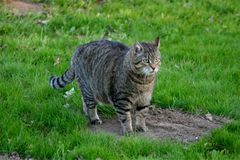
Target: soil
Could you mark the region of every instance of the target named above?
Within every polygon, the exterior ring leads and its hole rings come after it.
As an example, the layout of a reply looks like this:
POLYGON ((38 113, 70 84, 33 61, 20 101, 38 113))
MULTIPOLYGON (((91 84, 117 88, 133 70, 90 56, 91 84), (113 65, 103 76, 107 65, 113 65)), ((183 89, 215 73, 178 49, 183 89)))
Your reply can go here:
POLYGON ((22 16, 24 16, 31 12, 40 13, 44 12, 43 11, 43 5, 38 3, 33 3, 29 1, 17 0, 3 0, 4 3, 7 8, 10 11, 15 15, 22 16))
MULTIPOLYGON (((153 108, 149 111, 149 115, 146 121, 147 125, 149 129, 147 132, 140 132, 135 134, 150 137, 156 139, 170 139, 179 141, 185 143, 193 142, 199 139, 204 135, 208 134, 211 131, 216 128, 222 127, 222 125, 231 121, 226 118, 215 116, 210 115, 212 114, 200 115, 195 115, 183 112, 178 110, 166 109, 153 108)), ((120 136, 120 124, 116 117, 112 119, 102 119, 104 124, 98 125, 90 125, 89 128, 94 132, 105 132, 120 136)))

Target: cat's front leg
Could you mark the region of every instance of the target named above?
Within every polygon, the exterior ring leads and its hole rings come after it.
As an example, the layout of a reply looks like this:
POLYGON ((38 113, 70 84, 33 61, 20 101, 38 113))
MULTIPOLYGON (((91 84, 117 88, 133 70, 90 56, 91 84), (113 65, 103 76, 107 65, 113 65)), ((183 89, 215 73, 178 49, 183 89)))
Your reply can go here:
POLYGON ((149 110, 149 105, 145 105, 147 106, 137 106, 136 111, 136 131, 144 132, 148 130, 147 126, 146 125, 146 118, 148 114, 149 110))
POLYGON ((121 124, 121 134, 124 135, 128 135, 132 133, 133 132, 132 121, 131 115, 130 111, 128 112, 123 113, 125 114, 119 114, 118 112, 117 116, 118 114, 118 118, 121 124))
POLYGON ((121 124, 121 131, 123 135, 127 135, 133 132, 132 121, 130 110, 130 104, 127 104, 123 102, 121 101, 123 100, 115 102, 114 106, 115 106, 117 112, 118 118, 121 124))

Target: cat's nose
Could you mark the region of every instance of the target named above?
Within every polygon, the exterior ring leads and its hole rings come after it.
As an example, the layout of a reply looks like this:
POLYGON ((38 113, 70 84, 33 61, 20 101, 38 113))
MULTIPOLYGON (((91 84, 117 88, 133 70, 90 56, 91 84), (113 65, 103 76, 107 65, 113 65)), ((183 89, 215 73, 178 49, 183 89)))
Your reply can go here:
POLYGON ((150 67, 151 67, 153 71, 157 68, 156 67, 151 65, 150 67))

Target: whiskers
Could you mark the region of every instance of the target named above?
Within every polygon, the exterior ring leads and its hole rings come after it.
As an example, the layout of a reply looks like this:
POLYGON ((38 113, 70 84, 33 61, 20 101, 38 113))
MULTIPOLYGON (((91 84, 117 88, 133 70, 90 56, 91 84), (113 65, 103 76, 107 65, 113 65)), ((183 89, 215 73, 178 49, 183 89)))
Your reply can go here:
POLYGON ((142 73, 144 76, 145 77, 156 74, 158 70, 159 69, 154 70, 149 67, 146 67, 142 69, 142 73))
POLYGON ((149 69, 148 69, 145 67, 144 66, 142 73, 143 71, 143 75, 148 75, 149 73, 149 69))
POLYGON ((144 78, 144 83, 146 83, 146 81, 147 75, 145 73, 144 78))

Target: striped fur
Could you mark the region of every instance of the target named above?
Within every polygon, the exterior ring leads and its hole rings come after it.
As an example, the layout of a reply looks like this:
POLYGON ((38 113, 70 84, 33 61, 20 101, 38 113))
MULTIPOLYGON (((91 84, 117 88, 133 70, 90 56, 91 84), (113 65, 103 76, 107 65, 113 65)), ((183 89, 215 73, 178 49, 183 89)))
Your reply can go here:
POLYGON ((122 127, 123 134, 125 134, 133 131, 132 125, 131 110, 135 108, 137 113, 136 116, 136 129, 142 131, 146 131, 147 129, 145 122, 146 115, 152 96, 152 94, 157 72, 161 63, 159 48, 159 37, 152 43, 138 42, 131 47, 130 48, 118 42, 103 40, 91 42, 80 46, 73 55, 70 68, 60 77, 51 77, 49 82, 52 87, 56 89, 64 87, 74 79, 78 82, 83 98, 83 105, 84 113, 89 116, 90 121, 95 124, 101 124, 102 122, 97 114, 97 110, 96 105, 99 103, 109 104, 113 105, 116 109, 117 114, 122 127))
POLYGON ((73 81, 75 77, 74 74, 74 69, 71 68, 69 69, 60 77, 51 76, 49 80, 49 83, 51 87, 55 89, 64 88, 65 86, 73 81))

